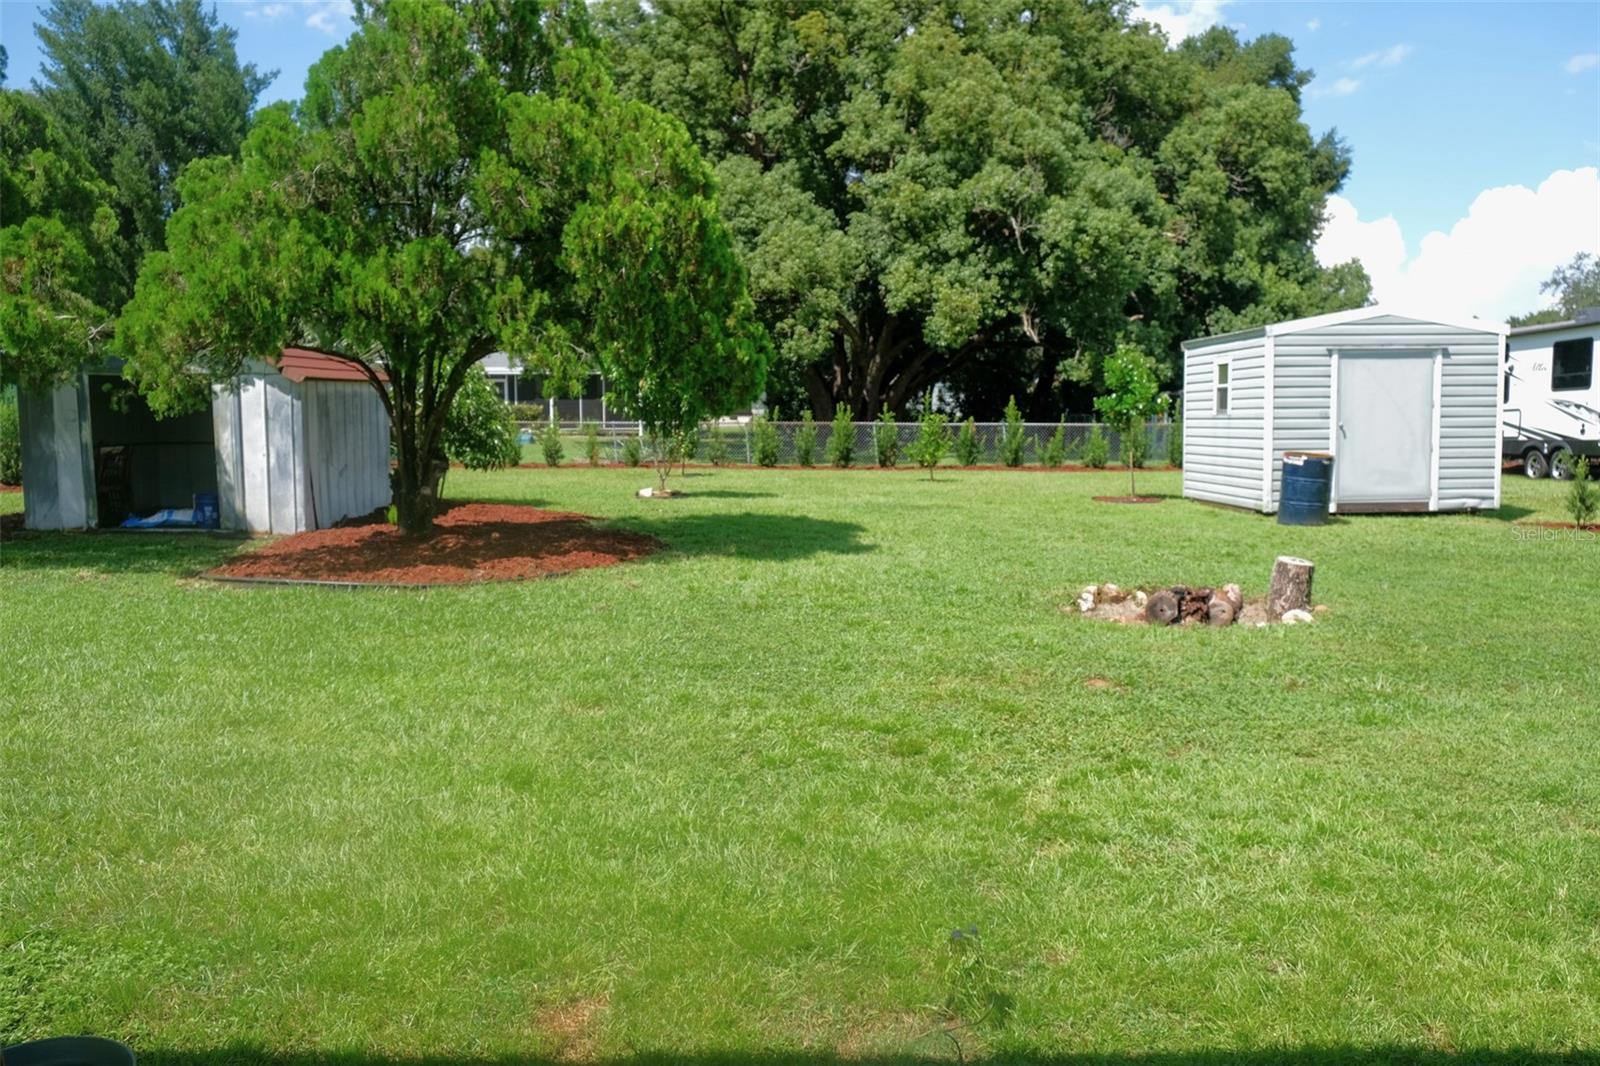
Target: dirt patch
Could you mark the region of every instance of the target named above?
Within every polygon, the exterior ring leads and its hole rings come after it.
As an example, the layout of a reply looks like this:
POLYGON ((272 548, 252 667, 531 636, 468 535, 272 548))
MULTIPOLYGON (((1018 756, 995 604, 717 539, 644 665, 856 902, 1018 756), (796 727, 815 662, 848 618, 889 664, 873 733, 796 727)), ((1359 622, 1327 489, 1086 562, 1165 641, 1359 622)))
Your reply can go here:
POLYGON ((430 533, 410 538, 380 519, 284 537, 237 556, 202 576, 221 579, 325 582, 388 585, 429 585, 524 579, 612 565, 642 557, 663 547, 655 538, 632 532, 596 527, 588 516, 506 504, 458 503, 439 514, 430 533))
POLYGON ((1146 504, 1163 502, 1164 497, 1156 496, 1095 496, 1091 498, 1096 502, 1127 504, 1146 504))
POLYGON ((608 999, 601 997, 589 997, 541 1007, 536 1011, 534 1020, 537 1028, 551 1043, 550 1053, 557 1062, 591 1062, 596 1060, 596 1033, 599 1017, 608 1005, 608 999))
MULTIPOLYGON (((1130 588, 1118 589, 1109 597, 1095 596, 1091 605, 1081 596, 1079 602, 1061 605, 1061 612, 1090 619, 1120 624, 1147 625, 1145 610, 1148 594, 1158 590, 1158 585, 1147 588, 1130 588)), ((1243 606, 1232 624, 1248 626, 1261 626, 1269 624, 1266 596, 1243 599, 1243 606)), ((1180 625, 1205 625, 1203 620, 1185 619, 1180 625)), ((1090 687, 1103 687, 1096 684, 1097 678, 1092 678, 1085 683, 1090 687)), ((1320 605, 1313 611, 1320 614, 1322 609, 1320 605)))
POLYGON ((0 494, 13 493, 19 493, 23 491, 23 486, 19 484, 10 484, 0 483, 0 494))

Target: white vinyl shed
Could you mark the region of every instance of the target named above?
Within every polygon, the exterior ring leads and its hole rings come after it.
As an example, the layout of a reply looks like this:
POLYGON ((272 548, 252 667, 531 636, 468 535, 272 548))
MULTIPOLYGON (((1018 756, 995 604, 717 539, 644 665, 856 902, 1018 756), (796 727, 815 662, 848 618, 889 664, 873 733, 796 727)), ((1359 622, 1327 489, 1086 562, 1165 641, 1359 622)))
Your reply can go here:
POLYGON ((1283 454, 1288 450, 1332 454, 1333 483, 1329 510, 1338 512, 1433 511, 1491 508, 1499 506, 1501 393, 1498 367, 1506 328, 1498 323, 1421 316, 1384 307, 1365 307, 1184 342, 1183 492, 1186 497, 1272 513, 1278 509, 1283 454))
POLYGON ((112 366, 80 374, 77 380, 46 391, 19 392, 26 529, 51 530, 116 527, 126 516, 192 506, 196 493, 216 493, 222 530, 282 534, 325 528, 347 517, 367 514, 390 503, 389 421, 380 397, 356 367, 323 353, 287 348, 274 364, 254 363, 227 385, 215 385, 210 410, 159 420, 112 366))

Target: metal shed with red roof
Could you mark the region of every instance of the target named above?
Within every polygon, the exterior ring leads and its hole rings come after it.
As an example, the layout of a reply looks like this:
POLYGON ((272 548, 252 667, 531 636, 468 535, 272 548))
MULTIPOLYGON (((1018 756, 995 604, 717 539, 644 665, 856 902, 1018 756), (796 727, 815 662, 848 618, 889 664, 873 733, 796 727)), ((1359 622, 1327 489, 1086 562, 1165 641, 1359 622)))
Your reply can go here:
POLYGON ((290 347, 272 362, 254 362, 230 382, 213 387, 210 409, 159 420, 112 364, 49 390, 20 393, 25 524, 30 529, 111 528, 151 514, 174 513, 178 522, 214 495, 220 528, 252 533, 290 533, 329 527, 344 518, 366 514, 389 503, 389 421, 381 399, 360 366, 326 353, 290 347))

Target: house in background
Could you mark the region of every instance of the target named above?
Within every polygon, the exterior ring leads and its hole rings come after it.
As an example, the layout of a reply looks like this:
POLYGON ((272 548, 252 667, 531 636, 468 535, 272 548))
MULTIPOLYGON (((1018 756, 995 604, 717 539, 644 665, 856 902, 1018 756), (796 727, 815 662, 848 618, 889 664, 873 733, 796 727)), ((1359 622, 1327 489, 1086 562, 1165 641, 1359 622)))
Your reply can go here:
POLYGON ((325 528, 347 517, 366 514, 390 502, 390 426, 382 400, 358 368, 329 355, 288 348, 273 364, 255 363, 228 384, 215 386, 209 410, 159 420, 112 363, 47 391, 18 391, 26 528, 43 530, 113 528, 127 518, 170 508, 189 508, 200 493, 216 494, 222 529, 280 534, 325 528))
POLYGON ((1333 455, 1331 510, 1341 512, 1465 510, 1500 506, 1501 396, 1498 364, 1506 327, 1498 323, 1431 317, 1384 307, 1365 307, 1184 342, 1183 494, 1187 497, 1272 513, 1278 510, 1284 452, 1315 451, 1333 455))
POLYGON ((1570 477, 1569 458, 1581 455, 1600 460, 1600 381, 1595 372, 1595 346, 1600 334, 1600 307, 1582 309, 1571 320, 1511 328, 1507 337, 1503 387, 1504 418, 1502 435, 1504 457, 1518 459, 1528 477, 1570 477))

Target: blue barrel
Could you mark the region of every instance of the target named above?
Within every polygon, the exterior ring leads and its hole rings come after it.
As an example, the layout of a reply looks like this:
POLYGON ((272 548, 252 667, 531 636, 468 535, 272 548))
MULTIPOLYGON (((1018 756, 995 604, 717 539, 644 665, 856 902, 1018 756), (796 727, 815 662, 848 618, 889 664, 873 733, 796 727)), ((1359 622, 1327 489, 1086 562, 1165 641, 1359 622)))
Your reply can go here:
POLYGON ((207 529, 218 529, 220 524, 220 517, 217 493, 201 492, 194 495, 193 519, 196 526, 207 529))
POLYGON ((1333 456, 1323 452, 1284 452, 1283 457, 1278 523, 1286 525, 1320 525, 1327 521, 1331 489, 1333 456))

